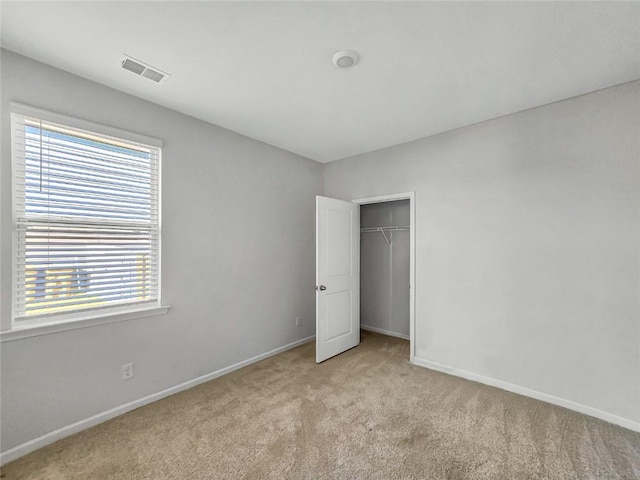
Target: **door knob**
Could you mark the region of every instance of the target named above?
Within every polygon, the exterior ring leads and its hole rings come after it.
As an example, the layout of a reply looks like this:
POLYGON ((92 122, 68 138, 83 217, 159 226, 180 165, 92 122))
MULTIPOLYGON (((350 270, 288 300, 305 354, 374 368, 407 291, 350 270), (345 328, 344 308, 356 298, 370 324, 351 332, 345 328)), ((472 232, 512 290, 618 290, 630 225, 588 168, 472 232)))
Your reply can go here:
POLYGON ((315 287, 316 291, 321 290, 319 291, 324 291, 328 288, 326 286, 322 285, 321 284, 318 288, 318 286, 315 287))

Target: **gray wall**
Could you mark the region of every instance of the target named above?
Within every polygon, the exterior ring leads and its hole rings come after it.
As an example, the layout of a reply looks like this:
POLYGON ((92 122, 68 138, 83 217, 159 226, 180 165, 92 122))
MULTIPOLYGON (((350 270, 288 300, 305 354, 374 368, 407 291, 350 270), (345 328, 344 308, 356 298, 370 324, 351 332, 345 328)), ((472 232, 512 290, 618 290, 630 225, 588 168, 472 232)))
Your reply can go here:
POLYGON ((2 318, 4 326, 10 317, 11 264, 10 120, 7 102, 14 101, 164 139, 163 161, 162 276, 163 303, 173 306, 166 315, 1 343, 2 378, 1 443, 3 451, 61 427, 314 334, 314 196, 322 192, 322 165, 267 145, 3 50, 2 55, 1 125, 2 139, 1 187, 2 267, 2 318), (124 383, 120 378, 120 365, 131 361, 135 362, 135 378, 124 383), (302 316, 302 326, 296 329, 295 316, 302 316))
MULTIPOLYGON (((410 294, 409 287, 410 265, 410 230, 385 232, 391 243, 390 246, 380 232, 362 233, 360 240, 360 273, 361 325, 408 337, 410 332, 410 294)), ((362 205, 360 209, 360 228, 383 226, 410 226, 410 209, 408 200, 362 205)))
POLYGON ((325 168, 325 196, 348 199, 415 190, 416 204, 416 357, 550 394, 635 421, 640 421, 640 81, 634 82, 406 144, 327 164, 325 168))

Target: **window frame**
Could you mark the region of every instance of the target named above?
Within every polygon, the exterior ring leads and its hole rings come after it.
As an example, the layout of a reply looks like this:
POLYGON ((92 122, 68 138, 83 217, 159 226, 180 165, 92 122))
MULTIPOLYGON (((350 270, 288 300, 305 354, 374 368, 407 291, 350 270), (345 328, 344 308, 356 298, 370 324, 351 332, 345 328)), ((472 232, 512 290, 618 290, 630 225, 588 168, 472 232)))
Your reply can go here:
POLYGON ((162 215, 162 152, 163 142, 159 139, 82 119, 61 114, 15 102, 10 102, 11 144, 11 223, 12 246, 10 258, 11 262, 11 319, 10 330, 0 333, 0 340, 4 341, 31 336, 138 318, 166 313, 170 308, 161 304, 162 293, 161 286, 162 271, 161 267, 162 215), (32 319, 17 318, 18 309, 17 294, 19 269, 18 264, 18 216, 17 199, 16 144, 19 136, 14 125, 14 115, 27 116, 62 125, 74 129, 82 130, 130 142, 157 149, 158 156, 157 163, 158 174, 157 181, 158 203, 157 226, 158 237, 157 244, 157 266, 158 270, 157 285, 157 299, 143 304, 134 302, 124 304, 82 309, 36 316, 32 319))

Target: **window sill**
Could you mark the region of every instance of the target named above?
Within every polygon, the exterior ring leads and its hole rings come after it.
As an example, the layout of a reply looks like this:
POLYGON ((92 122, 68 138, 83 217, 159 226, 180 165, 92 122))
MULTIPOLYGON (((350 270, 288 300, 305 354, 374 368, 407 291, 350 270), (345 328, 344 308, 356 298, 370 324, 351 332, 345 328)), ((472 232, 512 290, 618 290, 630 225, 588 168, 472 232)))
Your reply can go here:
POLYGON ((166 314, 171 307, 169 306, 153 306, 124 312, 89 316, 81 319, 76 319, 68 321, 41 325, 37 325, 18 327, 11 330, 0 332, 0 343, 61 332, 107 324, 127 321, 140 318, 166 314))

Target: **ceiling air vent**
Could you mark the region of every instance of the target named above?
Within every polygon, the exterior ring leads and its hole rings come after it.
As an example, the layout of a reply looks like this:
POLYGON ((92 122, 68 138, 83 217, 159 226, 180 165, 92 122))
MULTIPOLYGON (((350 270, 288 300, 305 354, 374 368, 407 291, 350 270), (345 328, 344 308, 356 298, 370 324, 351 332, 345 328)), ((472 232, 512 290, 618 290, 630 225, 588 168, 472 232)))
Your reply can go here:
POLYGON ((125 54, 121 63, 122 68, 138 75, 146 78, 158 83, 163 83, 170 75, 156 68, 144 63, 125 54))

